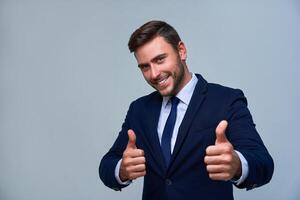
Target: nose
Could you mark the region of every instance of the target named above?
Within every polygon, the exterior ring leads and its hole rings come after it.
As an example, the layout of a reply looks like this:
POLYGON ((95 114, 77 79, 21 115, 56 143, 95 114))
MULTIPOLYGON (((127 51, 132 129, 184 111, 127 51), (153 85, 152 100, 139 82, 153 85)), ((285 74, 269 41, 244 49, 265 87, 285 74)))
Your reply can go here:
POLYGON ((152 66, 151 64, 151 78, 153 79, 157 79, 159 76, 160 72, 158 68, 158 65, 157 67, 154 63, 152 66))

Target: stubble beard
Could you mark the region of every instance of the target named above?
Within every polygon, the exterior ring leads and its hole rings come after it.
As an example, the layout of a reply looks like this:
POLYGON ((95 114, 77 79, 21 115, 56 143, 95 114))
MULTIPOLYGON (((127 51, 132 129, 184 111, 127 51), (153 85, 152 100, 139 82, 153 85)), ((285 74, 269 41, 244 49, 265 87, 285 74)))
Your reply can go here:
POLYGON ((174 96, 182 89, 183 85, 184 78, 185 74, 184 69, 185 71, 184 67, 185 67, 180 58, 178 56, 178 59, 176 65, 178 66, 175 66, 179 69, 178 73, 176 72, 172 73, 169 78, 171 77, 173 80, 173 85, 169 92, 165 93, 165 94, 159 91, 156 87, 152 85, 152 87, 158 91, 162 96, 174 96))
POLYGON ((177 75, 176 71, 173 76, 174 84, 169 96, 175 96, 182 88, 183 83, 184 79, 184 66, 180 59, 178 58, 177 66, 179 69, 179 71, 177 75))

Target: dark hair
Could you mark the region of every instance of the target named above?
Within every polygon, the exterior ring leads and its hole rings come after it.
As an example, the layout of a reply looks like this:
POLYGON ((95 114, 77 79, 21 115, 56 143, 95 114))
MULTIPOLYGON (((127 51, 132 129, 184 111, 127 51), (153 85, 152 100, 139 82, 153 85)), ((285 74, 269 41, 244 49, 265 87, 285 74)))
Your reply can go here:
POLYGON ((181 40, 178 34, 174 28, 170 25, 167 23, 163 21, 149 21, 133 32, 129 40, 128 45, 130 52, 134 52, 138 48, 156 37, 159 36, 163 37, 176 51, 177 49, 178 44, 181 40))

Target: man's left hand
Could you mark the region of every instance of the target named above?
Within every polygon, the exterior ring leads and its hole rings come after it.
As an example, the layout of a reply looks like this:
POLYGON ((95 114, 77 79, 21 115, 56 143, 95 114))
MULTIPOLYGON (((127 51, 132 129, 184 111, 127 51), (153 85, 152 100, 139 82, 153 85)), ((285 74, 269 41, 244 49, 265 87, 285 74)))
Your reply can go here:
POLYGON ((206 155, 204 159, 209 176, 213 180, 222 180, 226 181, 228 180, 235 179, 235 180, 239 179, 242 173, 241 166, 241 162, 238 155, 234 150, 233 146, 227 138, 225 132, 228 124, 227 121, 223 120, 218 125, 216 129, 216 138, 215 145, 208 146, 206 149, 206 155))

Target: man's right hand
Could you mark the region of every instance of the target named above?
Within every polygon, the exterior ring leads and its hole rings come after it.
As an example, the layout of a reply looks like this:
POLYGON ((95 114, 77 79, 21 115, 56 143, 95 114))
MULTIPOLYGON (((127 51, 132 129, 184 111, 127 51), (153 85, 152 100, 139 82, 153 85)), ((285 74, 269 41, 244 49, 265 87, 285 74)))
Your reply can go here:
POLYGON ((129 138, 127 146, 123 154, 122 160, 120 168, 119 176, 122 182, 123 181, 132 180, 146 175, 146 167, 145 165, 146 161, 144 155, 144 151, 141 149, 137 149, 136 144, 136 136, 133 130, 129 129, 128 132, 128 138, 129 138))

